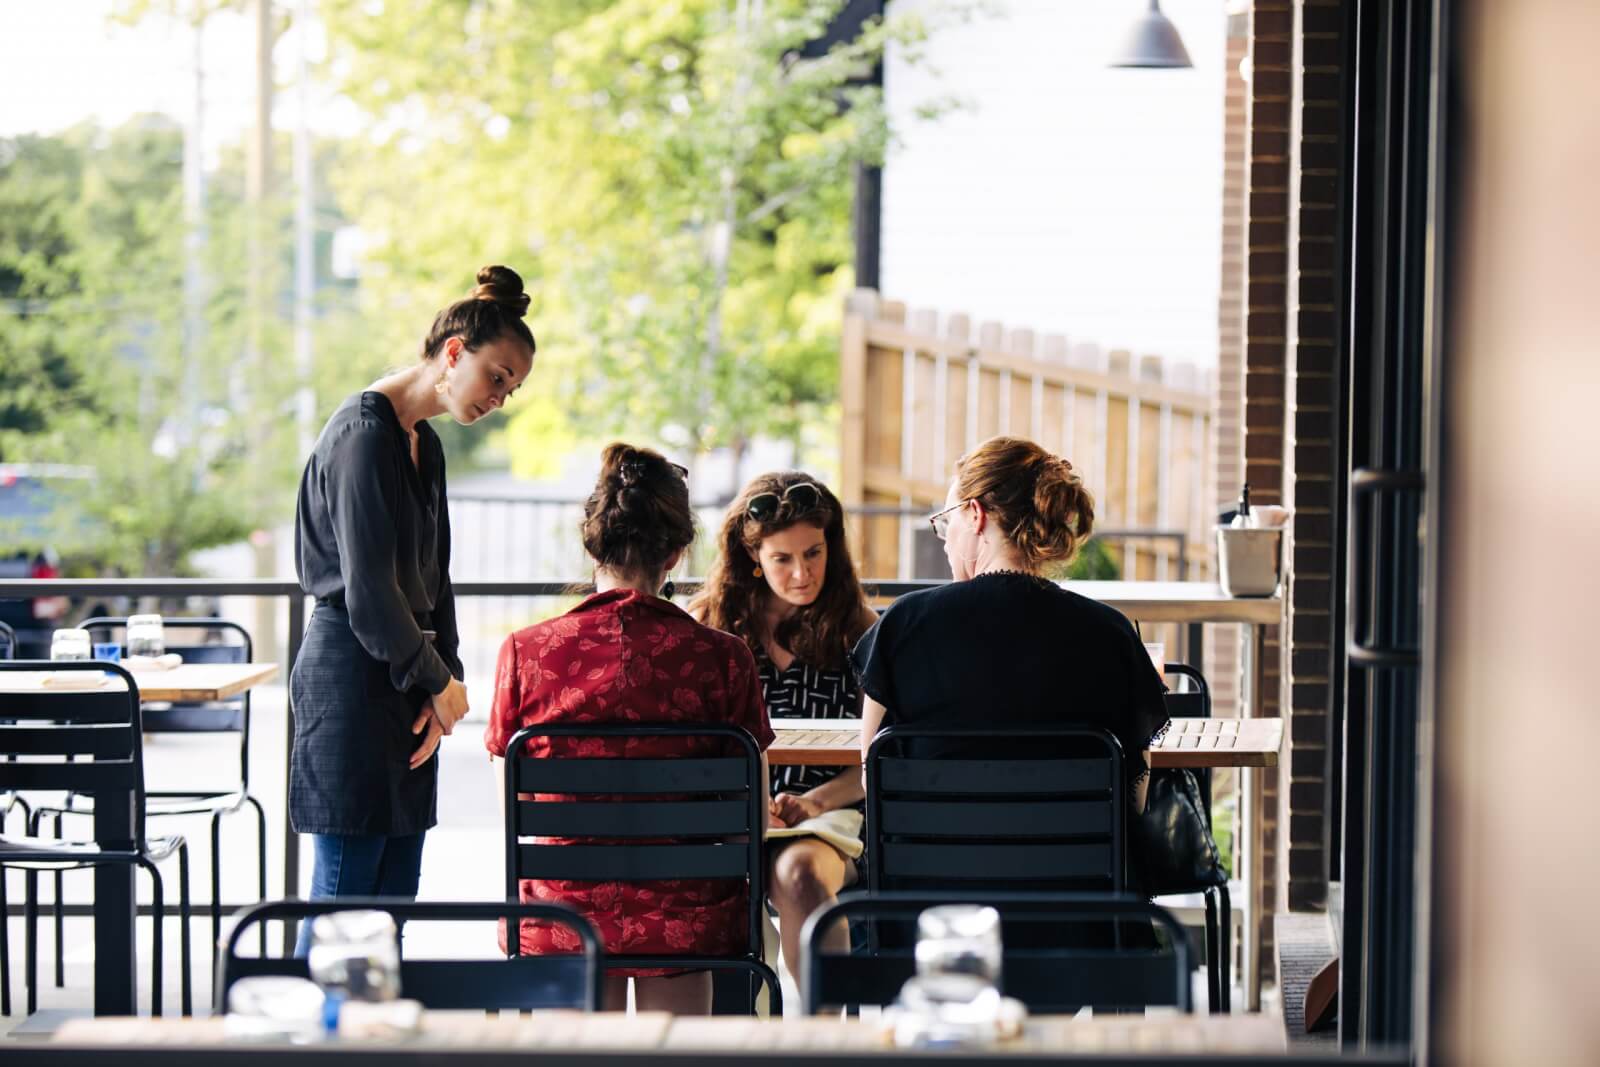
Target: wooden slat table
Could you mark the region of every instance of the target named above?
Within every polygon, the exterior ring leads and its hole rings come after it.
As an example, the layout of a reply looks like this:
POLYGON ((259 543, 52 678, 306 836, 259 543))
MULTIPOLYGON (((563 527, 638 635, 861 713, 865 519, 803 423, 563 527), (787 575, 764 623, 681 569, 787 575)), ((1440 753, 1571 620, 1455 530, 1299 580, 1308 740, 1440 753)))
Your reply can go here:
MULTIPOLYGON (((1250 719, 1213 719, 1173 719, 1171 728, 1152 751, 1152 764, 1156 767, 1276 767, 1284 725, 1280 718, 1250 719)), ((797 765, 846 766, 861 764, 860 730, 840 729, 838 720, 773 720, 777 740, 768 750, 769 763, 775 766, 797 765)))
MULTIPOLYGON (((876 1058, 893 1054, 889 1035, 878 1023, 817 1017, 767 1021, 736 1017, 675 1017, 661 1013, 626 1015, 615 1013, 536 1012, 526 1017, 508 1013, 493 1017, 464 1012, 428 1012, 420 1035, 392 1045, 396 1049, 449 1049, 468 1056, 473 1050, 507 1049, 575 1053, 585 1050, 670 1050, 677 1053, 873 1053, 876 1058)), ((993 1047, 996 1053, 1051 1054, 1206 1053, 1244 1054, 1285 1052, 1285 1032, 1278 1018, 1260 1015, 1036 1016, 1029 1019, 1021 1036, 993 1047)), ((222 1048, 225 1024, 218 1018, 100 1018, 67 1021, 53 1036, 52 1044, 90 1048, 198 1050, 222 1048)), ((381 1042, 340 1041, 336 1047, 373 1047, 381 1042)))
MULTIPOLYGON (((141 702, 208 702, 228 699, 270 679, 279 672, 276 662, 226 664, 183 664, 169 670, 155 671, 130 671, 139 690, 141 702)), ((53 689, 45 684, 50 672, 26 672, 0 673, 0 694, 12 692, 92 692, 119 690, 125 685, 119 677, 108 675, 99 689, 53 689)))

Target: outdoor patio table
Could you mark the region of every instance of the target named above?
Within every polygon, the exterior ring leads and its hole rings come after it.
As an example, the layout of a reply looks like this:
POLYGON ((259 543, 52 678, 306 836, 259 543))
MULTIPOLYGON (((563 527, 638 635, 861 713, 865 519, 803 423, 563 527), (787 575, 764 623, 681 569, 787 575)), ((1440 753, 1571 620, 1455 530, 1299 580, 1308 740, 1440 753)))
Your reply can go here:
MULTIPOLYGON (((492 1017, 470 1012, 427 1012, 421 1034, 390 1046, 423 1054, 444 1049, 465 1055, 475 1051, 514 1050, 524 1054, 545 1050, 581 1056, 582 1052, 669 1050, 680 1058, 683 1053, 761 1053, 765 1063, 791 1053, 871 1054, 874 1060, 891 1057, 888 1036, 876 1022, 819 1017, 766 1021, 740 1017, 540 1011, 526 1016, 508 1013, 492 1017)), ((1260 1015, 1159 1015, 1031 1016, 1021 1036, 993 1047, 1000 1054, 1257 1053, 1283 1053, 1286 1034, 1278 1018, 1260 1015)), ((182 1051, 219 1050, 225 1041, 223 1019, 113 1018, 72 1020, 56 1031, 51 1044, 86 1050, 160 1048, 183 1060, 182 1051)), ((339 1041, 335 1047, 372 1047, 377 1041, 339 1041)), ((311 1049, 298 1046, 292 1054, 303 1057, 311 1049)))
MULTIPOLYGON (((101 865, 95 868, 94 990, 96 1016, 125 1015, 133 1012, 136 986, 135 931, 136 894, 134 868, 126 865, 101 865)), ((163 671, 132 671, 142 703, 167 702, 204 702, 229 699, 271 678, 278 671, 275 663, 242 663, 234 664, 186 664, 163 671)), ((125 848, 131 844, 134 815, 130 799, 121 805, 103 797, 95 806, 94 837, 102 847, 125 848)), ((47 692, 48 671, 0 674, 0 702, 6 692, 47 692)), ((120 678, 108 677, 103 686, 107 690, 124 686, 120 678)))

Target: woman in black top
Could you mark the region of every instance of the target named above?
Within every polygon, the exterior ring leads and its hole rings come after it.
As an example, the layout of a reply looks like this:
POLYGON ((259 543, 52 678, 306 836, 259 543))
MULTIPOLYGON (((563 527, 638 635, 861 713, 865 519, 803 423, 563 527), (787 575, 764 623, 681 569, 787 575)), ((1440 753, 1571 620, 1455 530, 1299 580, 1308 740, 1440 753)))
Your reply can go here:
POLYGON ((437 314, 416 364, 382 378, 340 405, 322 430, 303 473, 296 507, 296 562, 301 586, 317 600, 290 683, 295 725, 290 784, 290 814, 295 831, 314 835, 313 899, 352 895, 415 897, 424 832, 436 822, 437 744, 468 711, 449 572, 450 538, 443 449, 427 419, 444 413, 467 425, 500 408, 530 371, 536 342, 523 319, 529 300, 517 273, 494 265, 480 270, 475 291, 437 314))
POLYGON ((863 749, 883 726, 964 727, 987 725, 1023 728, 1083 724, 1106 728, 1121 741, 1134 811, 1143 810, 1150 746, 1166 730, 1165 688, 1130 622, 1120 613, 1041 577, 1043 567, 1068 561, 1093 528, 1093 501, 1069 463, 1028 440, 999 436, 983 443, 958 462, 945 507, 930 519, 944 543, 954 582, 900 597, 855 647, 851 656, 866 695, 863 714, 863 749))
MULTIPOLYGON (((848 650, 876 618, 867 604, 849 553, 841 505, 820 481, 800 471, 765 474, 752 480, 730 506, 720 532, 718 557, 708 573, 704 592, 689 609, 706 624, 741 637, 755 655, 769 720, 859 718, 862 698, 848 663, 848 650)), ((779 916, 784 958, 798 981, 800 934, 805 918, 861 877, 855 860, 828 842, 810 835, 775 843, 768 886, 779 916)), ((820 767, 774 767, 771 813, 777 824, 791 826, 829 811, 858 806, 864 797, 859 771, 820 767)), ((837 950, 848 950, 847 931, 842 926, 833 936, 837 950)))

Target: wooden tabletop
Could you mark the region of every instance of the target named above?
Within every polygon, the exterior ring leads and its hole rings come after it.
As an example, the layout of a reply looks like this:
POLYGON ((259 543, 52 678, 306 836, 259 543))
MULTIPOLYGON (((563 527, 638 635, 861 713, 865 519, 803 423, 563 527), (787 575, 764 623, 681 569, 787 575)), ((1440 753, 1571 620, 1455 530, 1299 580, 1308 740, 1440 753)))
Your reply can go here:
MULTIPOLYGON (((1151 753, 1154 767, 1275 767, 1282 743, 1283 720, 1279 718, 1238 719, 1234 718, 1178 718, 1151 753)), ((861 755, 859 729, 840 729, 839 720, 772 720, 777 739, 767 752, 769 763, 775 766, 841 766, 860 765, 861 755)))
MULTIPOLYGON (((878 1023, 817 1017, 769 1021, 739 1017, 675 1017, 662 1013, 620 1014, 540 1011, 524 1017, 510 1012, 493 1017, 471 1012, 426 1012, 421 1035, 405 1039, 404 1044, 459 1049, 671 1049, 677 1051, 889 1051, 889 1034, 878 1023)), ((1020 1036, 997 1045, 995 1051, 1107 1053, 1183 1052, 1280 1053, 1285 1050, 1284 1028, 1277 1018, 1260 1015, 1162 1015, 1152 1016, 1033 1016, 1020 1036)), ((82 1046, 221 1047, 224 1043, 224 1021, 216 1018, 108 1018, 68 1020, 53 1034, 53 1043, 82 1046)))
MULTIPOLYGON (((168 670, 154 671, 130 671, 139 690, 141 702, 205 702, 230 698, 272 678, 279 669, 275 662, 228 664, 184 664, 168 670)), ((0 673, 0 692, 55 692, 46 683, 51 673, 26 671, 0 673)), ((123 689, 124 684, 119 676, 105 676, 100 689, 63 689, 59 691, 110 691, 123 689)))
POLYGON ((1225 594, 1216 581, 1106 581, 1071 580, 1060 583, 1063 588, 1114 607, 1131 619, 1143 622, 1276 624, 1281 621, 1283 609, 1282 594, 1265 597, 1236 597, 1225 594))

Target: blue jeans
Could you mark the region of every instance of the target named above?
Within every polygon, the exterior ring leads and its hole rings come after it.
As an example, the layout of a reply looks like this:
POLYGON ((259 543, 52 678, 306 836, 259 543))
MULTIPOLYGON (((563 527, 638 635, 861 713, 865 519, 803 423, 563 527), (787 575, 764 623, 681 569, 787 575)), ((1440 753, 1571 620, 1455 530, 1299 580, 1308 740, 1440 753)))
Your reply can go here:
MULTIPOLYGON (((414 901, 418 888, 424 833, 401 836, 313 834, 314 862, 310 899, 314 901, 345 897, 399 897, 414 901)), ((302 922, 294 955, 303 958, 309 953, 311 922, 302 922)))

